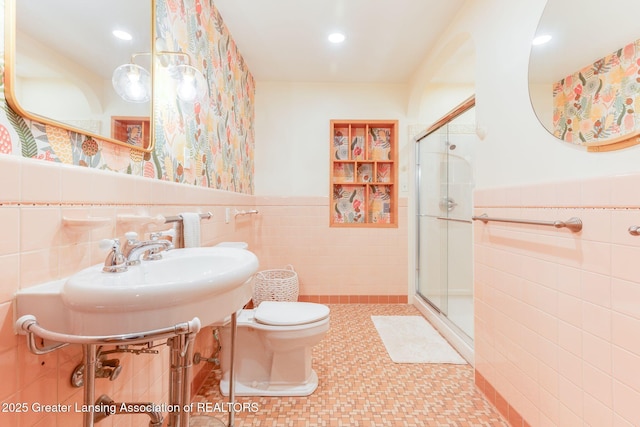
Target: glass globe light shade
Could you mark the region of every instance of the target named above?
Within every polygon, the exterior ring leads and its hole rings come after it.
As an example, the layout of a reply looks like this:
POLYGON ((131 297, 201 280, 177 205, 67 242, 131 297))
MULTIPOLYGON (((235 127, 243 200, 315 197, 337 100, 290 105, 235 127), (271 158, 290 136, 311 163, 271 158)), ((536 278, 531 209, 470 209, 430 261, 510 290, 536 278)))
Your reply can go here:
POLYGON ((185 64, 174 66, 172 74, 177 81, 176 92, 178 98, 184 102, 195 102, 203 99, 208 93, 208 88, 207 83, 202 73, 192 66, 185 64))
POLYGON ((150 73, 144 68, 136 64, 123 64, 115 69, 112 78, 112 84, 117 94, 127 102, 138 103, 148 102, 151 96, 150 73))

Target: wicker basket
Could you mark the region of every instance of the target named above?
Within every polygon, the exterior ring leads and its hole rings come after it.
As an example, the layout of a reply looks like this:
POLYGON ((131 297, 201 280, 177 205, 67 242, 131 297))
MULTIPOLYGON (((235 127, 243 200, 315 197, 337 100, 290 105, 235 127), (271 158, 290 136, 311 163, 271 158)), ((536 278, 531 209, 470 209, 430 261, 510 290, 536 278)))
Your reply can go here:
POLYGON ((263 301, 297 301, 299 289, 298 276, 291 265, 287 265, 284 269, 276 269, 260 271, 254 277, 253 295, 252 300, 255 308, 263 301))

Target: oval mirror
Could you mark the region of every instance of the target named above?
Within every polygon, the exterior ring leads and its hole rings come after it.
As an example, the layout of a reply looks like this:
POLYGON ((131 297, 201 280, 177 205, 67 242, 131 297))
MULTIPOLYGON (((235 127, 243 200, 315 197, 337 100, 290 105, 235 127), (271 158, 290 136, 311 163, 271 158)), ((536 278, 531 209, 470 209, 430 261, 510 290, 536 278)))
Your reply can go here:
POLYGON ((532 105, 538 118, 545 128, 562 141, 585 146, 591 151, 606 151, 640 143, 640 26, 637 22, 640 11, 640 0, 548 0, 537 29, 531 49, 529 65, 529 92, 532 105), (540 39, 547 35, 547 43, 540 39))
POLYGON ((112 81, 115 69, 132 62, 151 72, 153 21, 153 0, 123 0, 97 1, 75 0, 6 0, 6 21, 7 33, 5 63, 5 90, 7 101, 13 110, 31 120, 59 127, 106 141, 148 152, 152 150, 152 141, 150 85, 147 98, 139 97, 135 102, 127 101, 117 94, 112 81), (115 30, 128 33, 116 37, 115 30))

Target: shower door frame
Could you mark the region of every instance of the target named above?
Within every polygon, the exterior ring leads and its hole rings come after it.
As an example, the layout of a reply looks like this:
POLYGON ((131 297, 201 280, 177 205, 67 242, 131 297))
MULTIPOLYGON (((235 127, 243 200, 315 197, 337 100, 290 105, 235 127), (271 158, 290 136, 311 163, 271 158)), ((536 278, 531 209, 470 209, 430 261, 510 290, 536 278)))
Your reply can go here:
POLYGON ((415 181, 416 204, 415 221, 416 238, 415 251, 415 274, 414 279, 415 293, 419 302, 424 302, 425 307, 417 306, 440 331, 461 353, 472 364, 473 355, 467 351, 463 351, 456 343, 457 342, 472 352, 473 344, 473 338, 468 336, 461 328, 452 321, 441 311, 439 307, 419 292, 420 280, 420 261, 421 251, 420 236, 421 226, 420 222, 421 204, 420 188, 421 184, 421 171, 418 164, 419 158, 419 145, 420 141, 443 127, 475 106, 475 94, 464 101, 444 116, 414 138, 416 144, 415 149, 416 166, 415 181), (440 328, 449 329, 445 331, 440 328))

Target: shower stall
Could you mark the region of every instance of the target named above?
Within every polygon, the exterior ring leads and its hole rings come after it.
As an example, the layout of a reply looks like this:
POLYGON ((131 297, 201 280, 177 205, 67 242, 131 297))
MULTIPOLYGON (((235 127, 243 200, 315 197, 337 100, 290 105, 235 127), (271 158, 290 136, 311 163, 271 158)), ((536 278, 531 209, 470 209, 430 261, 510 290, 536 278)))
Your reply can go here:
POLYGON ((476 143, 475 100, 473 96, 416 138, 416 289, 418 307, 451 343, 469 360, 473 357, 473 338, 474 332, 473 293, 472 191, 474 186, 473 169, 476 143))

